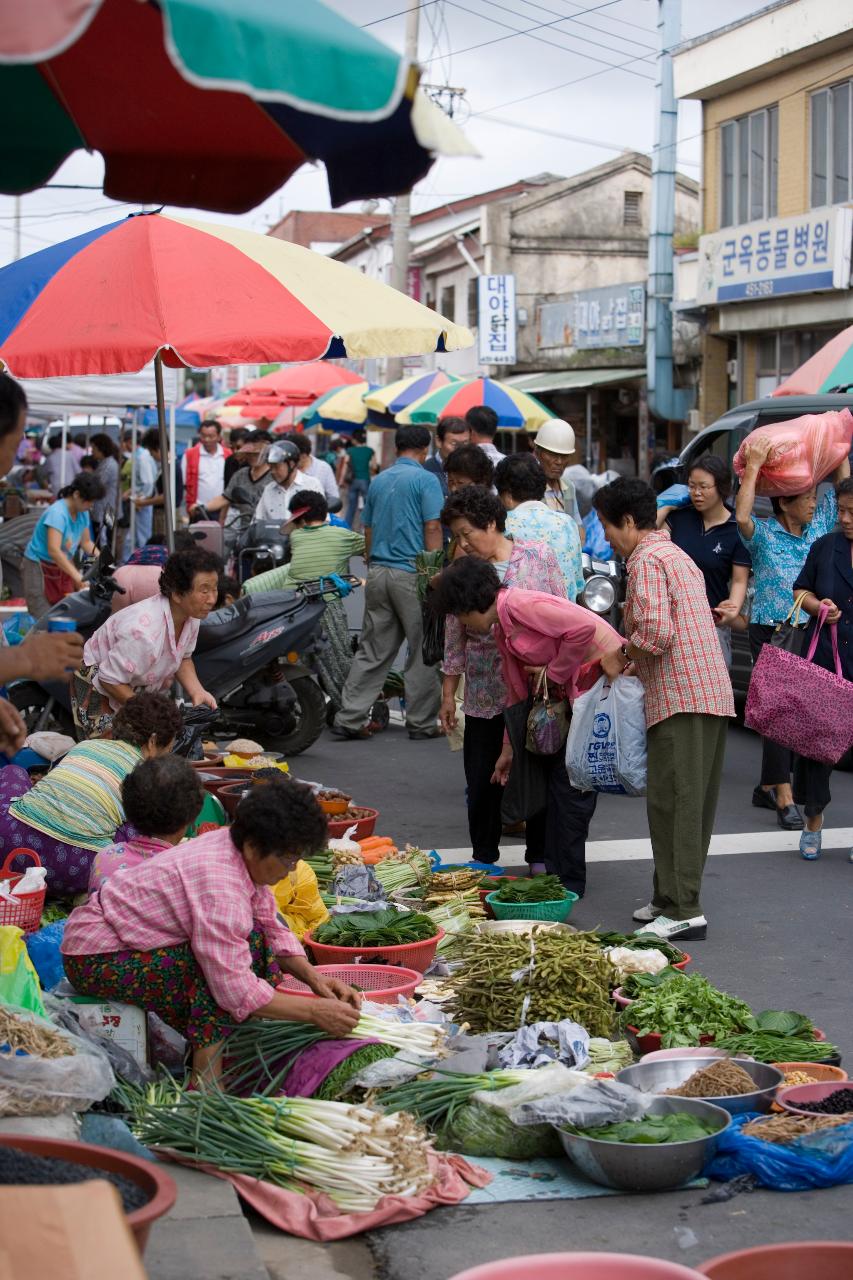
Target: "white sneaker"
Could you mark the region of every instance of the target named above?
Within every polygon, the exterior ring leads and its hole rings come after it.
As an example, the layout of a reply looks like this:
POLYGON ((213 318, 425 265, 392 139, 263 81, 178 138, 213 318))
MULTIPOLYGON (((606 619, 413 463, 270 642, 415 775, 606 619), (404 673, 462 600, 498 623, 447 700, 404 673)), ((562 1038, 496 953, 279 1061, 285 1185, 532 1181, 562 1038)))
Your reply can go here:
POLYGON ((652 936, 667 940, 702 940, 706 938, 707 932, 707 920, 703 915, 685 920, 676 920, 659 914, 656 919, 635 931, 635 935, 652 936))
POLYGON ((643 923, 648 923, 654 920, 663 914, 662 909, 656 908, 652 902, 638 909, 633 914, 633 920, 643 923))

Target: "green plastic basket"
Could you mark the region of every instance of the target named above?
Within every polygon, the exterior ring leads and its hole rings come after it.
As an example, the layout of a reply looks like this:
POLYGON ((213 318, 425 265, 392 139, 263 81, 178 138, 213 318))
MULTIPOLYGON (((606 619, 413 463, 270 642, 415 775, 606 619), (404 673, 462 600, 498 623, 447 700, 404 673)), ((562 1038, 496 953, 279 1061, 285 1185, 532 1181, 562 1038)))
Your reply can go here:
POLYGON ((578 897, 577 893, 567 890, 565 899, 526 903, 519 903, 502 902, 498 900, 499 889, 486 896, 486 902, 492 910, 496 919, 530 919, 562 923, 568 918, 578 897))

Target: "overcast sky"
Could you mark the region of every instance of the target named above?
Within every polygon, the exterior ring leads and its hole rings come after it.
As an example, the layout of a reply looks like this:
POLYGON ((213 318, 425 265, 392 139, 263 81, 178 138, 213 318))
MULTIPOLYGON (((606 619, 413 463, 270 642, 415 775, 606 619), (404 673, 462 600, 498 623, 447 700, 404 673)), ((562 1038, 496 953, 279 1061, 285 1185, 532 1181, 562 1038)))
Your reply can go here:
MULTIPOLYGON (((412 194, 415 213, 546 171, 567 177, 613 157, 621 149, 651 150, 654 137, 654 90, 657 0, 439 0, 421 4, 419 52, 427 83, 465 90, 455 117, 481 153, 481 159, 440 159, 412 194)), ((96 190, 43 189, 21 199, 22 256, 108 222, 138 206, 114 204, 96 190)), ((205 211, 194 212, 210 221, 236 221, 262 233, 288 210, 330 208, 324 167, 306 165, 275 195, 248 214, 235 219, 205 211)), ((406 0, 325 0, 330 5, 395 48, 403 48, 406 0)), ((687 39, 765 7, 762 0, 683 0, 682 39, 687 39)), ((688 176, 701 179, 700 110, 698 103, 681 103, 679 122, 679 166, 688 176)), ((51 182, 98 186, 104 170, 99 156, 78 152, 52 177, 51 182)), ((13 258, 13 198, 0 196, 0 264, 13 258)), ((129 94, 135 89, 132 73, 126 80, 129 94)))

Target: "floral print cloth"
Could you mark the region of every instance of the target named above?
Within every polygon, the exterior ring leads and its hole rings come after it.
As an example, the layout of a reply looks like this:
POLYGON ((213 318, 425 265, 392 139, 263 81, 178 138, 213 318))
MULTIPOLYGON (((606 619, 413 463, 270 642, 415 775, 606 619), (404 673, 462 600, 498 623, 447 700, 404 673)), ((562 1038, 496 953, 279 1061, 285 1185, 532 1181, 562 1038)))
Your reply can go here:
POLYGON ((566 584, 568 599, 575 600, 584 587, 581 540, 577 523, 569 515, 550 509, 544 502, 532 500, 520 504, 507 512, 506 532, 519 541, 526 543, 540 542, 550 546, 554 553, 566 584))
POLYGON ((168 842, 159 838, 140 835, 130 840, 111 845, 96 854, 91 869, 88 888, 90 894, 96 892, 113 872, 137 865, 165 849, 171 847, 168 842))
POLYGON ((162 691, 173 681, 182 662, 194 652, 200 624, 198 619, 188 619, 183 626, 180 637, 176 638, 170 604, 166 597, 159 595, 130 606, 111 616, 88 640, 84 649, 84 664, 98 669, 92 683, 100 693, 105 694, 102 681, 112 684, 126 684, 149 691, 162 691))
POLYGON ((812 544, 835 528, 838 512, 835 491, 830 489, 818 503, 813 520, 803 530, 801 535, 790 534, 774 516, 765 520, 753 519, 754 529, 753 537, 748 539, 741 537, 752 557, 755 591, 750 620, 753 624, 772 625, 785 619, 793 607, 793 585, 801 570, 812 544))
MULTIPOLYGON (((466 716, 489 719, 502 712, 507 702, 507 692, 494 632, 488 635, 475 634, 467 631, 455 616, 449 614, 446 619, 444 656, 441 668, 445 675, 465 675, 463 709, 466 716)), ((517 542, 513 548, 503 582, 504 586, 548 593, 566 600, 566 583, 553 551, 546 544, 517 542)))

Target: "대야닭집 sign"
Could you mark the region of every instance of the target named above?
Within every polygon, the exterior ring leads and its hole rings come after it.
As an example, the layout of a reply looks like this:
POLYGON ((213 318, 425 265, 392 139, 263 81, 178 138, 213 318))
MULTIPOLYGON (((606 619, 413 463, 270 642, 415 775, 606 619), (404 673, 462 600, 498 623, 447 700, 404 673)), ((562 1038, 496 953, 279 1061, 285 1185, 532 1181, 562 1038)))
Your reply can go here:
POLYGON ((516 330, 515 275, 481 275, 478 280, 478 359, 482 364, 501 365, 511 365, 516 363, 516 330))
POLYGON ((727 228, 700 238, 697 302, 707 305, 762 299, 788 294, 847 288, 850 282, 853 229, 853 207, 819 209, 788 217, 767 219, 727 228))

